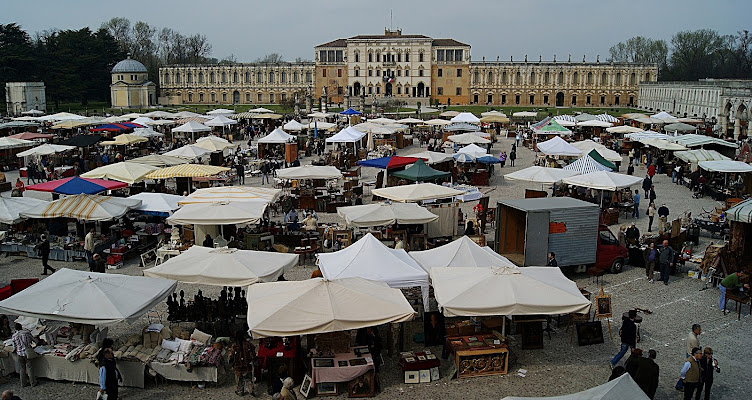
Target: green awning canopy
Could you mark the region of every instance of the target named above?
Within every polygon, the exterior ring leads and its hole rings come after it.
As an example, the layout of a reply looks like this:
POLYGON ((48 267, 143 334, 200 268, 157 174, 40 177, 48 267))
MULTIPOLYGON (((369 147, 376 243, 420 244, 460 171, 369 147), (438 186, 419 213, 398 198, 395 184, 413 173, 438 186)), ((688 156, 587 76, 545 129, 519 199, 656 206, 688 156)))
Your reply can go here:
POLYGON ((427 165, 425 163, 422 159, 418 159, 414 164, 405 170, 393 173, 390 175, 397 177, 413 181, 431 181, 448 177, 452 174, 434 169, 427 165))
POLYGON ((594 148, 588 155, 596 161, 601 164, 613 170, 616 170, 616 165, 602 157, 594 148))
POLYGON ((748 223, 752 223, 752 199, 748 199, 730 208, 726 212, 726 216, 728 220, 737 222, 748 223))

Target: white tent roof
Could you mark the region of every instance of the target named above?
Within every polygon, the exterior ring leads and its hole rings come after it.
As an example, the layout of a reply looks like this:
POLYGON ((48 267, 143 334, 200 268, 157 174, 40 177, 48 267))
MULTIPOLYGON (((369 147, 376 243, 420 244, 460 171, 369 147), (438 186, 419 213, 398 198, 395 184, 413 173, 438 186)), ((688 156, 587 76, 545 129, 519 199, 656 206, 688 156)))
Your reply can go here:
POLYGON ((512 114, 514 118, 515 117, 537 117, 538 113, 536 112, 523 111, 519 112, 515 112, 512 114))
POLYGON ((415 118, 407 117, 409 118, 404 118, 396 121, 397 123, 404 124, 423 124, 424 122, 423 120, 415 118))
POLYGON ((619 119, 609 114, 605 113, 596 116, 598 120, 608 122, 614 123, 618 123, 619 119))
POLYGON ((566 115, 564 116, 560 116, 554 117, 554 118, 559 125, 566 128, 573 127, 574 127, 578 124, 574 121, 572 121, 568 119, 559 119, 556 117, 569 117, 566 115))
POLYGON ((419 183, 415 184, 398 186, 376 189, 372 191, 374 195, 400 202, 414 202, 426 200, 450 198, 456 196, 464 194, 462 191, 431 183, 419 183))
POLYGON ((390 323, 411 321, 414 317, 414 310, 399 289, 392 289, 383 283, 370 281, 360 278, 350 278, 335 280, 317 278, 300 281, 276 282, 255 284, 248 287, 247 300, 249 305, 247 320, 250 331, 254 337, 285 336, 345 331, 390 323))
POLYGON ((390 225, 395 223, 404 224, 425 224, 437 220, 438 216, 432 213, 425 208, 413 203, 375 203, 371 204, 341 207, 337 209, 338 215, 345 219, 346 225, 354 227, 364 227, 390 225))
POLYGON ((560 182, 564 178, 573 176, 579 174, 575 171, 566 170, 559 168, 553 168, 537 166, 532 166, 530 167, 516 171, 512 173, 504 175, 504 179, 527 181, 545 184, 552 184, 560 182))
POLYGON ((425 151, 417 153, 406 155, 409 157, 421 158, 424 159, 426 164, 433 164, 442 162, 450 160, 453 158, 453 155, 448 153, 429 151, 425 151))
POLYGON ((614 126, 613 125, 613 124, 609 122, 603 121, 596 119, 592 119, 594 120, 590 120, 576 123, 577 126, 586 127, 601 127, 605 128, 614 126))
POLYGON ((283 129, 289 131, 300 131, 307 128, 307 126, 302 124, 296 120, 293 119, 284 124, 283 129))
POLYGON ((467 154, 475 158, 482 157, 488 155, 487 150, 475 144, 470 144, 463 147, 458 150, 458 154, 467 154))
POLYGON ((587 154, 594 149, 605 159, 612 162, 618 162, 622 161, 622 156, 618 153, 605 147, 604 145, 595 142, 589 139, 581 141, 570 144, 574 147, 582 151, 583 154, 587 154))
POLYGON ((208 112, 205 114, 210 115, 216 115, 229 114, 233 114, 236 112, 235 111, 227 109, 220 108, 208 112))
POLYGON ((182 158, 189 159, 193 159, 204 155, 212 152, 211 150, 201 147, 194 145, 186 145, 179 148, 164 153, 165 156, 177 157, 182 158))
POLYGON ((328 118, 333 116, 334 114, 332 113, 314 112, 309 114, 306 116, 313 118, 328 118))
POLYGON ((730 160, 719 160, 715 161, 700 161, 698 166, 704 170, 712 172, 733 173, 745 173, 752 172, 752 165, 740 161, 730 160))
POLYGON ((221 127, 233 125, 238 123, 238 121, 228 118, 223 115, 219 115, 210 120, 205 122, 204 125, 209 126, 214 126, 221 127))
POLYGON ((503 117, 507 117, 507 115, 500 111, 496 110, 492 110, 485 112, 481 113, 481 117, 487 117, 494 116, 503 117))
POLYGON ((213 152, 216 151, 223 151, 228 148, 234 148, 239 146, 222 138, 213 135, 209 135, 211 136, 204 137, 197 140, 195 146, 209 150, 213 152))
POLYGON ((489 248, 480 246, 467 236, 463 236, 453 241, 433 249, 421 251, 412 251, 408 253, 425 271, 430 272, 432 268, 459 267, 512 267, 516 266, 504 257, 494 252, 489 248))
POLYGON ((469 112, 462 112, 457 115, 451 118, 449 122, 455 123, 459 122, 470 123, 480 123, 480 119, 473 114, 469 112))
POLYGON ((585 174, 598 171, 612 171, 612 169, 601 164, 590 156, 588 153, 563 168, 563 170, 575 172, 575 175, 580 174, 585 174))
POLYGON ((258 223, 261 219, 268 204, 265 202, 233 202, 224 201, 213 203, 202 203, 188 204, 179 209, 171 216, 167 218, 167 222, 173 225, 245 225, 258 223))
POLYGON ((170 280, 115 274, 96 273, 62 268, 47 278, 0 302, 0 309, 3 313, 43 319, 97 325, 110 325, 121 322, 134 322, 175 290, 177 282, 170 280))
POLYGON ((129 210, 137 208, 141 203, 139 200, 115 197, 95 195, 79 194, 65 197, 48 203, 38 205, 20 213, 20 216, 24 218, 39 218, 43 219, 52 218, 71 218, 88 221, 108 221, 120 218, 129 210))
POLYGON ((418 263, 409 256, 405 250, 399 249, 391 249, 369 233, 362 238, 344 249, 330 253, 321 253, 317 255, 319 268, 324 277, 330 280, 357 277, 379 282, 383 282, 394 288, 414 287, 418 286, 428 288, 428 273, 422 269, 418 263))
POLYGON ((650 116, 650 118, 654 119, 659 120, 665 123, 673 123, 678 122, 678 118, 675 117, 671 115, 664 111, 662 111, 658 113, 650 116))
POLYGON ((356 128, 350 126, 342 130, 336 134, 329 138, 324 141, 327 143, 351 143, 360 141, 366 134, 357 130, 356 128))
POLYGON ((545 267, 531 267, 519 268, 515 267, 465 268, 447 267, 430 269, 430 275, 436 299, 445 316, 534 315, 548 315, 574 313, 586 313, 590 310, 591 302, 583 296, 574 282, 566 278, 559 268, 545 267))
POLYGON ((439 115, 439 116, 444 117, 454 117, 460 114, 460 112, 451 110, 447 110, 449 111, 445 111, 440 114, 439 115))
POLYGON ((133 184, 144 180, 145 176, 160 168, 135 162, 125 161, 106 165, 94 169, 81 175, 82 178, 101 179, 108 179, 133 184))
POLYGON ((207 132, 211 131, 211 128, 198 122, 193 121, 189 121, 175 128, 172 128, 172 132, 194 133, 203 132, 207 132))
POLYGON ((562 178, 562 183, 578 186, 597 189, 613 191, 619 189, 626 188, 638 184, 642 182, 642 178, 618 173, 603 171, 598 171, 563 179, 562 178))
POLYGON ((390 118, 386 118, 382 117, 381 118, 369 119, 368 121, 373 123, 382 124, 395 124, 398 122, 395 120, 390 118))
POLYGON ((44 144, 39 146, 17 153, 17 157, 24 157, 34 155, 40 156, 43 155, 49 155, 70 150, 74 149, 75 146, 60 145, 54 144, 44 144))
POLYGON ((448 125, 452 123, 451 122, 447 120, 439 119, 433 119, 423 122, 427 125, 431 125, 438 126, 448 125))
POLYGON ((86 117, 79 115, 66 112, 59 112, 59 113, 43 116, 38 118, 39 121, 58 121, 77 120, 86 119, 86 117))
POLYGON ((625 138, 628 138, 633 141, 640 141, 644 139, 658 139, 667 140, 671 137, 665 134, 652 131, 638 131, 640 132, 635 132, 623 134, 625 138))
POLYGON ((623 400, 627 399, 632 400, 649 400, 649 398, 627 372, 619 377, 602 385, 591 388, 581 392, 565 395, 546 397, 528 397, 508 396, 501 400, 623 400))
POLYGON ((5 149, 34 146, 35 142, 34 141, 14 138, 6 137, 2 137, 0 140, 0 149, 5 149))
POLYGON ((729 158, 721 154, 714 150, 696 149, 695 150, 679 151, 675 152, 674 156, 683 161, 689 163, 696 164, 701 161, 731 160, 729 158))
POLYGON ((247 112, 251 113, 255 113, 262 114, 273 113, 273 111, 262 107, 260 107, 258 108, 252 109, 247 112))
POLYGON ((661 150, 673 151, 677 151, 686 150, 685 146, 662 139, 650 138, 637 140, 644 145, 651 146, 661 150))
POLYGON ((332 128, 336 127, 336 124, 323 121, 310 121, 307 126, 309 131, 318 130, 328 130, 332 128))
POLYGON ((296 167, 286 168, 277 170, 277 177, 283 179, 335 179, 342 178, 342 173, 336 167, 330 166, 319 166, 307 165, 296 167))
POLYGON ((152 118, 160 118, 158 119, 167 118, 174 118, 175 114, 169 112, 158 110, 157 111, 153 111, 148 113, 143 114, 144 116, 152 118))
POLYGON ((135 128, 132 134, 132 135, 142 137, 160 137, 165 135, 150 128, 135 128))
POLYGON ((173 194, 157 193, 144 192, 128 197, 129 199, 140 200, 142 204, 136 208, 136 210, 171 214, 181 206, 177 203, 181 200, 185 198, 184 196, 172 195, 173 194))
POLYGON ((684 146, 689 148, 703 146, 708 144, 712 144, 719 145, 732 148, 736 148, 739 146, 734 143, 726 141, 722 139, 704 135, 696 134, 686 134, 673 137, 669 137, 669 141, 670 140, 684 146))
POLYGON ((369 122, 363 122, 365 123, 358 124, 353 127, 362 132, 371 133, 379 135, 389 135, 401 130, 400 126, 389 124, 381 124, 369 122))
POLYGON ((473 133, 468 132, 463 134, 447 136, 447 139, 453 142, 460 144, 473 144, 477 143, 484 144, 491 143, 491 141, 473 133))
POLYGON ((194 245, 186 251, 153 268, 144 270, 144 276, 150 277, 171 279, 185 283, 221 286, 243 287, 260 282, 274 282, 286 271, 298 264, 298 255, 285 253, 244 250, 232 248, 210 248, 194 245))
POLYGON ((545 154, 554 156, 579 156, 582 152, 578 149, 574 147, 558 136, 554 136, 553 138, 543 142, 537 144, 538 150, 545 154))
POLYGON ((149 155, 128 160, 131 162, 159 167, 165 167, 179 165, 189 163, 185 158, 174 157, 166 155, 151 154, 149 155))
POLYGON ((281 128, 277 128, 269 134, 258 140, 258 143, 286 143, 290 142, 295 139, 295 137, 286 133, 281 128))
POLYGON ((0 197, 0 223, 9 224, 14 224, 19 222, 23 219, 19 214, 27 210, 43 204, 47 204, 47 201, 37 199, 29 197, 0 197))
POLYGON ((282 190, 269 187, 227 186, 222 187, 215 187, 198 189, 186 197, 180 200, 179 205, 198 203, 210 203, 222 201, 231 201, 235 202, 252 201, 271 203, 278 200, 282 190))
POLYGON ((145 126, 148 126, 153 125, 154 121, 153 119, 145 116, 141 116, 131 121, 133 123, 145 126))
POLYGON ((177 119, 182 118, 187 118, 198 117, 201 115, 200 114, 188 111, 179 111, 181 112, 174 113, 172 117, 173 118, 177 119))
POLYGON ((618 126, 607 128, 606 127, 606 131, 610 133, 625 134, 632 133, 643 132, 643 130, 639 128, 630 126, 622 125, 624 126, 618 126))

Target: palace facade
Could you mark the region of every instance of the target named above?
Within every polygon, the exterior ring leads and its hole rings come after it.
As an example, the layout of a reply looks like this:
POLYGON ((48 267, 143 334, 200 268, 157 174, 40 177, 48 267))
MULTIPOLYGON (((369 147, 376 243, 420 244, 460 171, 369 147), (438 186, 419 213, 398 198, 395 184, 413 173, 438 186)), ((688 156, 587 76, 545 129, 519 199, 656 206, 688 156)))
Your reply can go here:
POLYGON ((160 69, 160 104, 271 104, 292 100, 297 96, 301 103, 308 92, 314 99, 326 99, 327 103, 358 107, 363 102, 393 100, 413 104, 484 104, 500 106, 573 106, 581 107, 632 106, 637 104, 638 83, 657 81, 657 65, 627 64, 593 62, 551 61, 513 61, 503 62, 471 61, 470 45, 451 39, 435 39, 422 35, 403 35, 401 30, 385 30, 384 35, 362 35, 335 40, 314 47, 314 62, 268 64, 252 63, 229 65, 171 65, 160 69))

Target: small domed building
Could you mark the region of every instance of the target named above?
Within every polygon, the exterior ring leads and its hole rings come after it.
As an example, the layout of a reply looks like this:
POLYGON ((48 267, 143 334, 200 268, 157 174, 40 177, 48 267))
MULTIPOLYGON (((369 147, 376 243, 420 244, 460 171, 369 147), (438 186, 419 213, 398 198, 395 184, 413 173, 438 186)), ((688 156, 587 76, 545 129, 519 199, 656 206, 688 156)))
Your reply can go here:
POLYGON ((113 108, 135 108, 148 107, 156 104, 156 85, 152 82, 148 80, 148 72, 146 67, 139 61, 132 59, 129 57, 117 63, 113 68, 111 72, 112 77, 111 90, 111 102, 113 108))

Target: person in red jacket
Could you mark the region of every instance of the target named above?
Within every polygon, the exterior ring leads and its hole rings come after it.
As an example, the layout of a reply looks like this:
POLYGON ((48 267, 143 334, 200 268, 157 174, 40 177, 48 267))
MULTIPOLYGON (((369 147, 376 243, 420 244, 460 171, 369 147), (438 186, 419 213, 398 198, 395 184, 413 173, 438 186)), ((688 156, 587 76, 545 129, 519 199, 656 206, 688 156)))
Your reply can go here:
POLYGON ((656 173, 656 169, 655 165, 652 164, 648 166, 647 171, 648 174, 651 178, 651 180, 656 173))

